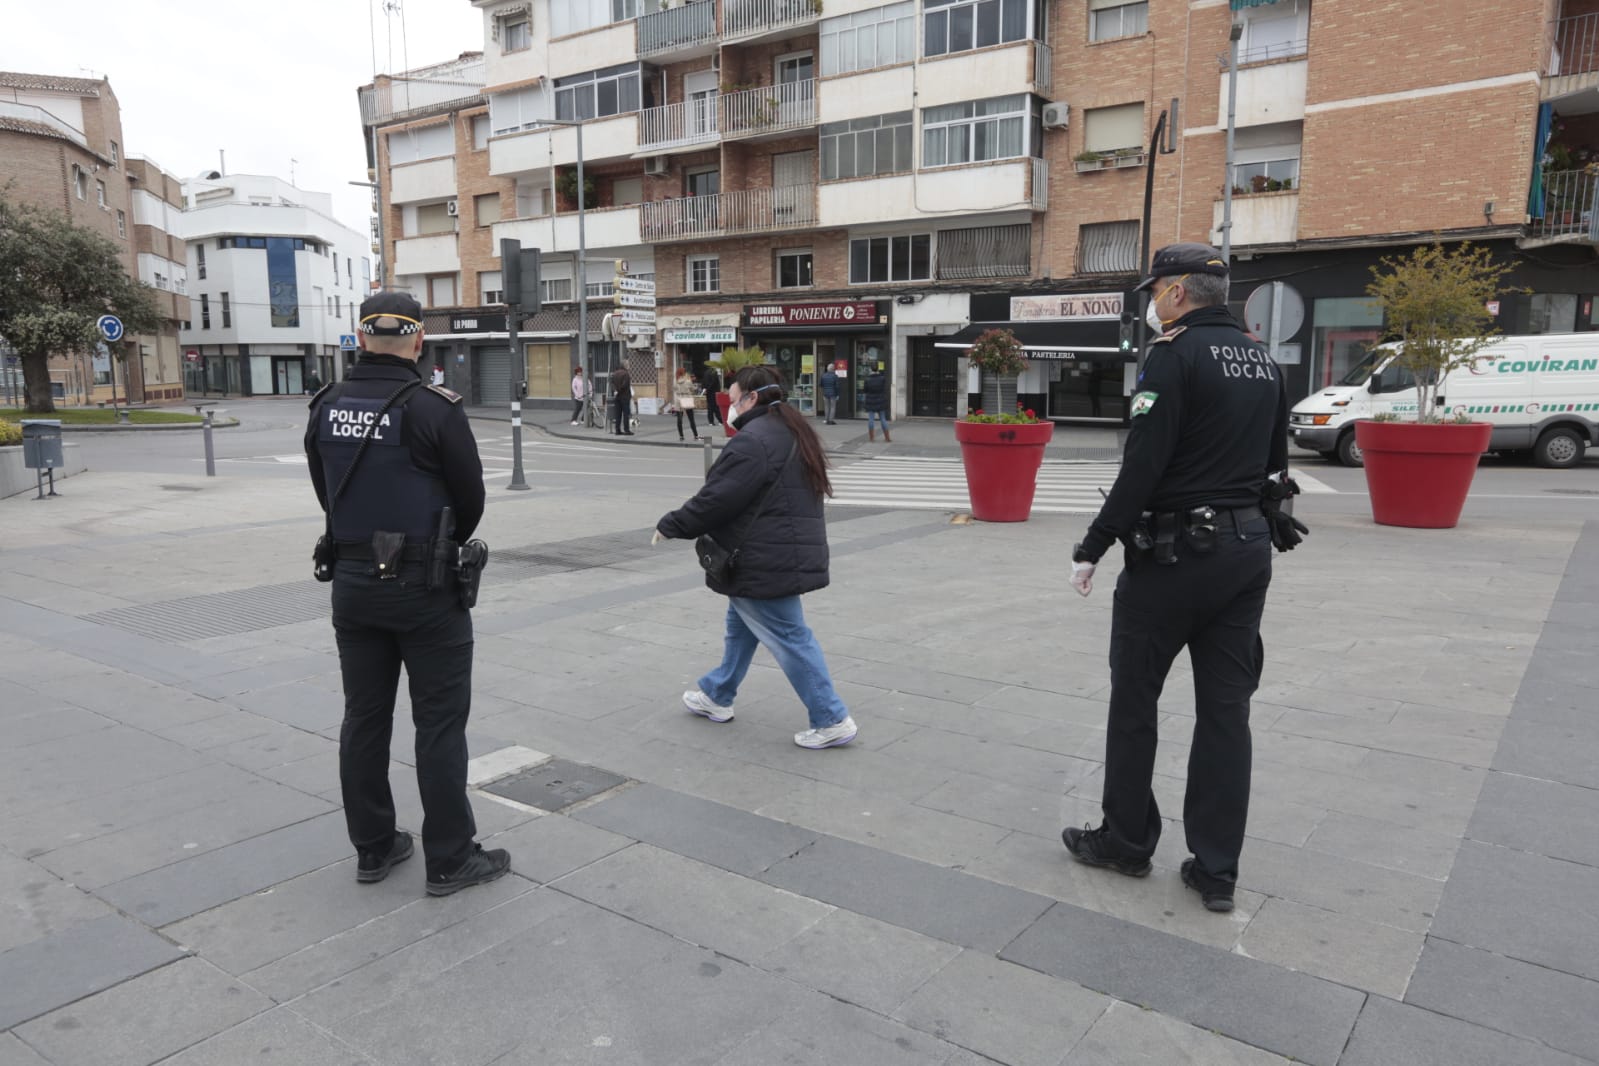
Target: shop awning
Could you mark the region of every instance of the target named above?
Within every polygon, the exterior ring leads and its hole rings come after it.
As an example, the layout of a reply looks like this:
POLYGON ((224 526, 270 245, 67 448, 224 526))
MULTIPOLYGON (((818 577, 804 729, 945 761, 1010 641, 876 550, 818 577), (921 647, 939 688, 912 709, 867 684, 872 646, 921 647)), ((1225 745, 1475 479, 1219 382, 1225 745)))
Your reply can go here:
POLYGON ((1121 352, 1119 345, 1119 321, 1063 322, 1026 322, 1000 321, 973 323, 954 334, 935 341, 935 348, 967 350, 986 331, 997 328, 1010 330, 1021 343, 1027 358, 1035 360, 1129 362, 1135 359, 1134 354, 1121 352))

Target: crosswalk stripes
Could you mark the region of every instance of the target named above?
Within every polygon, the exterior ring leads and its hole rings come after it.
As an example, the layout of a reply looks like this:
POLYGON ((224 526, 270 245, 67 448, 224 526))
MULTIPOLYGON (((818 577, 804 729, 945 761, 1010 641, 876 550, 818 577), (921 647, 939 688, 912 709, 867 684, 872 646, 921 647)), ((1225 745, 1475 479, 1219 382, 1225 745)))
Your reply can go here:
MULTIPOLYGON (((969 511, 970 503, 963 465, 959 459, 873 458, 837 467, 829 473, 835 493, 830 502, 835 505, 925 510, 969 511)), ((1034 513, 1085 514, 1097 513, 1103 501, 1100 489, 1109 490, 1117 474, 1118 462, 1084 462, 1046 461, 1040 470, 1033 505, 1034 513)))

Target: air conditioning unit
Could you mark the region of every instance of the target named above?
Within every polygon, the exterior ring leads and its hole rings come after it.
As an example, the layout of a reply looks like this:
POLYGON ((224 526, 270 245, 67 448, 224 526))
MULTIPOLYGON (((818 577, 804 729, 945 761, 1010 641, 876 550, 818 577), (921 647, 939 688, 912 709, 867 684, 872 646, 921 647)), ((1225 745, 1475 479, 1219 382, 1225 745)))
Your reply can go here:
POLYGON ((667 157, 658 155, 645 158, 644 174, 651 176, 665 176, 668 171, 667 157))
POLYGON ((1045 129, 1059 129, 1068 127, 1069 117, 1069 104, 1065 102, 1051 102, 1044 105, 1042 111, 1042 124, 1045 129))
POLYGON ((447 215, 453 217, 458 216, 458 200, 453 199, 446 201, 446 207, 447 215))

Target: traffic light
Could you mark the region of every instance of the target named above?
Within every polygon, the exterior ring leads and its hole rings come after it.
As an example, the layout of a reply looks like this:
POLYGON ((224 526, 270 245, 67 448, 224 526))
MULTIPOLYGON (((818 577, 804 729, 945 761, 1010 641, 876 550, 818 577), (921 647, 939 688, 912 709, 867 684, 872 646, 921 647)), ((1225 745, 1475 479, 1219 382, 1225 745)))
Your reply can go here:
POLYGON ((1125 355, 1134 354, 1136 347, 1136 318, 1131 312, 1123 311, 1120 316, 1119 343, 1119 351, 1125 355))
POLYGON ((518 240, 504 237, 501 241, 501 278, 504 303, 517 305, 523 313, 532 314, 541 310, 541 255, 539 249, 522 249, 518 240))

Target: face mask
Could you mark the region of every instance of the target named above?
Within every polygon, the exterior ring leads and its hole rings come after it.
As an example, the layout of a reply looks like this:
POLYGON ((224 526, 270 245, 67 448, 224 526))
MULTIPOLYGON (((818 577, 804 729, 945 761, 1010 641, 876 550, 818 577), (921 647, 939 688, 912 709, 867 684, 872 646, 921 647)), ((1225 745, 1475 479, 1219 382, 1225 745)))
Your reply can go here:
POLYGON ((1154 304, 1152 302, 1146 310, 1145 320, 1150 329, 1157 333, 1161 333, 1165 331, 1165 326, 1156 311, 1154 304))

